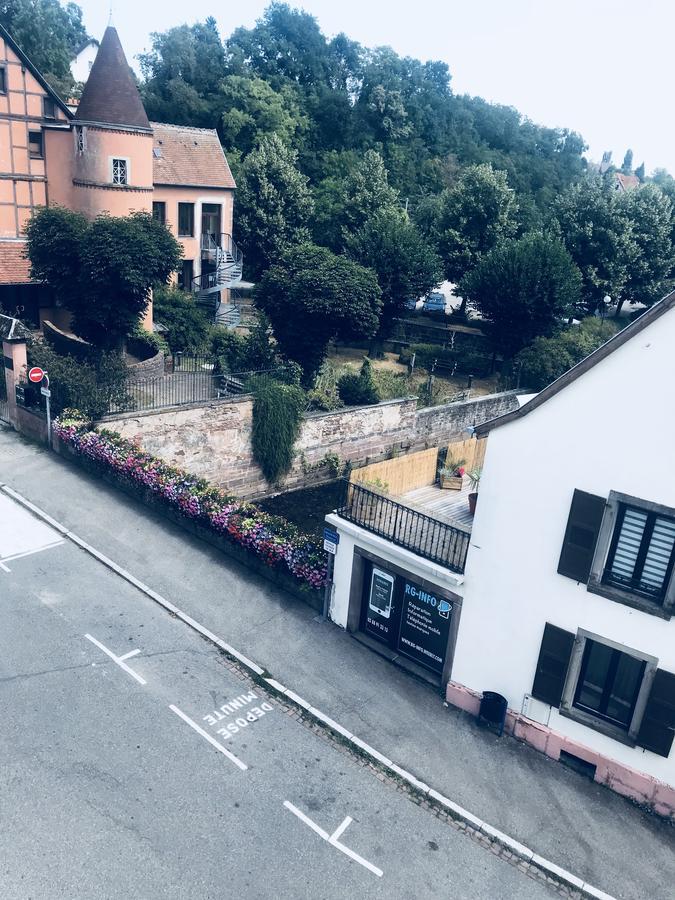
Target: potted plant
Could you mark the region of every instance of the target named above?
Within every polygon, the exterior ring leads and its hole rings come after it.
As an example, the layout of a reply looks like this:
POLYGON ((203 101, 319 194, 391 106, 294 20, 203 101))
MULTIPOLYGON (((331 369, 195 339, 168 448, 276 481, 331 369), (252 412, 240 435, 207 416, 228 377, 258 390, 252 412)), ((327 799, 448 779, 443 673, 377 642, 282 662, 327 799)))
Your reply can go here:
POLYGON ((476 505, 478 496, 478 489, 481 477, 481 469, 475 469, 468 473, 471 484, 472 490, 468 495, 469 508, 471 515, 475 514, 476 505))
POLYGON ((446 461, 445 465, 440 469, 439 474, 440 487, 443 489, 458 490, 462 490, 463 481, 463 477, 465 473, 465 467, 464 469, 465 459, 455 460, 450 457, 446 461))

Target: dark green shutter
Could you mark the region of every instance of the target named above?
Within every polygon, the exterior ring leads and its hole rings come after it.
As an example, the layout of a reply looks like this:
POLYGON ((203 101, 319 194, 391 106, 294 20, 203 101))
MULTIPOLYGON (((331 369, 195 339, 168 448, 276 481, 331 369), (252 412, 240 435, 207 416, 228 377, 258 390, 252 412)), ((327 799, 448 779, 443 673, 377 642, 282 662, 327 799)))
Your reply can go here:
POLYGON ((669 757, 675 733, 675 674, 659 669, 656 672, 637 738, 637 744, 663 757, 669 757))
POLYGON ((532 692, 532 696, 555 707, 559 707, 561 700, 575 638, 575 635, 556 626, 546 623, 536 670, 532 692))
POLYGON ((606 503, 606 499, 575 489, 558 566, 557 573, 587 584, 606 503))

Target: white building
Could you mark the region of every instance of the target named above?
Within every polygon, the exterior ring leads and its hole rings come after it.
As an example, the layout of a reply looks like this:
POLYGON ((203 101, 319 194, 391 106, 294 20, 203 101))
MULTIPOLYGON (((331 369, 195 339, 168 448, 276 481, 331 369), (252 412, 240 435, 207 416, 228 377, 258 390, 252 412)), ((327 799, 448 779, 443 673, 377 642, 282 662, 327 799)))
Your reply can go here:
POLYGON ((78 50, 75 56, 71 61, 70 66, 72 76, 76 82, 83 84, 87 81, 99 48, 99 41, 90 37, 78 50))
POLYGON ((675 376, 675 291, 642 315, 610 341, 519 409, 477 428, 478 436, 489 434, 479 498, 466 565, 464 600, 447 699, 466 710, 477 711, 483 690, 499 692, 509 701, 508 729, 556 759, 561 757, 586 769, 597 780, 667 815, 675 816, 675 494, 675 422, 672 393, 675 376))
POLYGON ((326 520, 338 536, 329 617, 376 651, 439 686, 450 703, 477 714, 484 691, 500 693, 508 701, 507 732, 666 816, 675 816, 675 421, 671 397, 675 376, 675 291, 642 315, 601 348, 519 408, 475 428, 481 451, 487 445, 475 520, 466 517, 464 491, 455 499, 432 485, 394 500, 366 484, 351 485, 343 506, 326 520))

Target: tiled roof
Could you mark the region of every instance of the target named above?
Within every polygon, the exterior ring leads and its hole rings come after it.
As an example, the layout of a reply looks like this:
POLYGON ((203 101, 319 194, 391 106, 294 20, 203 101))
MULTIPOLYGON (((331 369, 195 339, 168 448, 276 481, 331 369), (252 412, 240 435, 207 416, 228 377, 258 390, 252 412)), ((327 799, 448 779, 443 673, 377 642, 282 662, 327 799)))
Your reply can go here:
POLYGON ((85 84, 75 117, 78 121, 131 127, 149 130, 150 126, 139 92, 119 39, 116 29, 109 25, 105 32, 88 78, 85 84))
POLYGON ((639 178, 633 174, 627 175, 617 171, 615 174, 616 179, 624 190, 625 191, 635 187, 639 186, 640 182, 639 178))
POLYGON ((30 283, 30 262, 25 256, 26 243, 22 241, 12 241, 10 242, 0 242, 0 284, 23 284, 30 283))
POLYGON ((234 189, 236 185, 215 130, 203 129, 159 123, 150 123, 154 133, 153 180, 156 185, 217 187, 234 189))

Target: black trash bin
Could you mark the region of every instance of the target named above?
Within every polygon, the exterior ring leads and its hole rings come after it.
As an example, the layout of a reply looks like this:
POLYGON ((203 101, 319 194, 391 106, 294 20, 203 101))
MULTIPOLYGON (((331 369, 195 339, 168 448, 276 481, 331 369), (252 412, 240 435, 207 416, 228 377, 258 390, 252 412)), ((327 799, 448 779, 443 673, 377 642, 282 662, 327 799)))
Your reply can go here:
POLYGON ((498 728, 498 733, 500 737, 503 733, 508 704, 506 698, 498 693, 490 691, 484 691, 481 700, 478 719, 479 723, 498 728))

